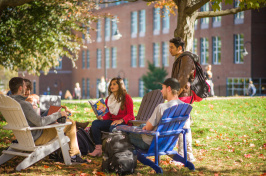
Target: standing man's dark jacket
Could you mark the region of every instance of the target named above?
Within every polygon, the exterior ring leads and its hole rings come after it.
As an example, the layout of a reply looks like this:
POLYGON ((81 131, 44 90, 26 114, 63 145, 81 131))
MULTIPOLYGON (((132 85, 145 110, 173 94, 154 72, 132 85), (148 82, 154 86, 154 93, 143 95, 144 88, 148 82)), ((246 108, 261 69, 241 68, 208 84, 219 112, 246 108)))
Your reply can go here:
POLYGON ((193 82, 194 78, 194 73, 196 68, 193 60, 189 55, 193 53, 188 52, 184 52, 177 58, 173 64, 171 77, 174 78, 176 78, 180 83, 181 88, 183 88, 184 89, 182 93, 178 96, 181 97, 185 97, 192 96, 192 93, 190 87, 190 83, 193 82))

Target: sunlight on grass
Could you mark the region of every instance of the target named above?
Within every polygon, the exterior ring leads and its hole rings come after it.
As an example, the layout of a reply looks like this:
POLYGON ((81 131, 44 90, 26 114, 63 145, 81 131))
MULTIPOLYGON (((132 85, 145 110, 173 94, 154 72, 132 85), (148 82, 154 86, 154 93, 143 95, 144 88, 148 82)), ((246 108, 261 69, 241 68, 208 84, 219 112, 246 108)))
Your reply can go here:
MULTIPOLYGON (((195 166, 197 171, 193 172, 181 166, 172 165, 169 157, 163 156, 160 163, 164 171, 165 175, 239 175, 260 175, 265 173, 266 140, 265 135, 265 121, 266 99, 258 97, 248 99, 206 100, 199 103, 194 103, 191 115, 193 122, 191 127, 193 139, 193 152, 196 158, 195 166)), ((101 173, 101 158, 93 158, 87 157, 91 163, 85 165, 65 166, 64 164, 56 162, 56 163, 46 159, 41 161, 21 172, 22 175, 37 175, 40 173, 47 175, 68 175, 72 174, 81 175, 81 173, 92 175, 97 172, 101 173), (44 165, 48 166, 45 169, 44 165)), ((85 102, 75 101, 72 103, 63 102, 61 102, 72 110, 72 119, 82 122, 88 121, 92 122, 96 118, 89 104, 85 102)), ((13 139, 13 132, 1 129, 6 124, 3 120, 0 124, 0 151, 8 147, 13 139)), ((7 175, 14 174, 14 167, 19 163, 15 159, 1 166, 0 170, 0 174, 7 175)), ((139 163, 134 175, 153 175, 154 171, 150 168, 139 163)), ((140 104, 139 98, 134 104, 134 115, 137 115, 140 104)))

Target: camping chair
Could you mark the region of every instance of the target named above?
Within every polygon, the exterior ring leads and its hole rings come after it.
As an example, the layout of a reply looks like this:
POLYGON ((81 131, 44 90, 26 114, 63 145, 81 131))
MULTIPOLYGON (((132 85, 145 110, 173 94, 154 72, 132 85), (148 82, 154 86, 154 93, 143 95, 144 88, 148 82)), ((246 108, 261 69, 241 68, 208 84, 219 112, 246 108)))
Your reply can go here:
POLYGON ((11 159, 16 156, 26 157, 16 168, 17 172, 28 167, 55 151, 61 147, 62 152, 65 164, 70 166, 71 160, 69 154, 69 147, 68 142, 70 141, 68 137, 64 135, 64 127, 71 124, 71 122, 67 122, 63 124, 57 123, 59 124, 55 124, 39 127, 30 127, 27 121, 19 103, 15 100, 8 96, 0 95, 0 110, 3 116, 6 120, 8 124, 2 129, 12 130, 15 136, 19 143, 14 143, 10 145, 8 149, 2 151, 2 155, 0 157, 0 165, 11 159), (36 147, 30 130, 46 129, 48 128, 56 128, 57 132, 57 137, 46 144, 38 146, 36 147))
POLYGON ((128 121, 134 124, 132 125, 137 126, 143 123, 147 123, 146 122, 151 116, 156 106, 160 104, 160 103, 164 103, 165 99, 164 101, 161 91, 158 89, 156 90, 154 90, 146 94, 145 95, 142 100, 137 116, 135 118, 137 119, 135 120, 128 121))
POLYGON ((133 126, 128 126, 124 125, 116 127, 117 130, 133 133, 152 135, 154 136, 153 140, 148 150, 149 151, 144 151, 136 147, 138 160, 142 163, 151 167, 158 173, 163 173, 163 171, 159 165, 159 155, 169 155, 174 160, 182 163, 191 170, 195 170, 194 164, 187 160, 187 153, 186 138, 185 134, 191 129, 183 129, 184 124, 189 117, 190 111, 191 113, 192 107, 188 104, 180 104, 167 109, 164 113, 156 131, 149 131, 140 129, 133 126), (176 144, 178 137, 181 132, 183 136, 184 157, 183 157, 173 150, 176 144), (147 158, 149 156, 155 156, 155 162, 153 162, 147 158))

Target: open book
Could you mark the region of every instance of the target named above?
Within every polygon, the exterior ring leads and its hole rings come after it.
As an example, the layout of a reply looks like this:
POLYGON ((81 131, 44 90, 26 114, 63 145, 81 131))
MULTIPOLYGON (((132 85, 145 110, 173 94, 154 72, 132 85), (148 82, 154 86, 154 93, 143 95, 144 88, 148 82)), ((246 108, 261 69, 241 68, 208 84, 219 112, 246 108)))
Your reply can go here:
POLYGON ((102 116, 106 114, 108 111, 109 113, 109 111, 103 99, 101 97, 99 100, 98 98, 95 102, 90 100, 88 101, 90 104, 96 116, 102 116))

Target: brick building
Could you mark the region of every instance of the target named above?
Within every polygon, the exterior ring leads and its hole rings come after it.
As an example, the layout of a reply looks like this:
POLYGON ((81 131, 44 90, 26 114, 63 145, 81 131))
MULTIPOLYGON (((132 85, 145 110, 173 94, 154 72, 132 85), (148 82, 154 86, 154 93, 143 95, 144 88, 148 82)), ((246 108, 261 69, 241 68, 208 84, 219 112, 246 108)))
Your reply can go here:
MULTIPOLYGON (((164 66, 170 75, 174 58, 170 55, 168 45, 169 39, 173 38, 174 30, 176 26, 177 16, 172 15, 168 16, 168 11, 164 9, 157 9, 152 6, 147 6, 146 2, 138 1, 133 3, 121 3, 102 5, 98 13, 109 13, 118 17, 119 23, 109 18, 102 19, 91 25, 98 31, 88 30, 91 36, 91 42, 85 39, 82 34, 77 34, 83 37, 87 48, 82 50, 79 55, 79 59, 76 63, 77 69, 72 68, 72 64, 67 58, 63 58, 61 64, 57 69, 57 75, 52 69, 47 76, 41 75, 39 78, 40 85, 39 90, 40 95, 49 90, 51 94, 58 94, 59 90, 65 91, 69 90, 73 92, 75 83, 79 82, 81 86, 83 98, 93 98, 98 97, 97 84, 102 76, 104 76, 104 68, 106 60, 107 79, 119 76, 124 78, 129 94, 134 97, 143 96, 144 90, 143 83, 140 77, 147 72, 147 61, 149 61, 157 66, 164 66), (122 36, 118 41, 114 39, 115 31, 118 28, 122 36)), ((244 95, 250 79, 252 78, 257 88, 257 95, 266 94, 265 85, 266 87, 266 62, 265 58, 266 52, 264 42, 266 38, 266 7, 258 11, 254 10, 250 10, 233 15, 229 15, 221 17, 199 19, 195 26, 195 33, 193 45, 193 52, 200 56, 200 61, 203 67, 208 64, 212 65, 213 78, 215 94, 219 96, 244 95), (246 48, 248 55, 243 55, 244 48, 246 48)), ((199 10, 208 10, 212 7, 207 4, 199 10)), ((234 6, 222 4, 222 10, 234 6)))

